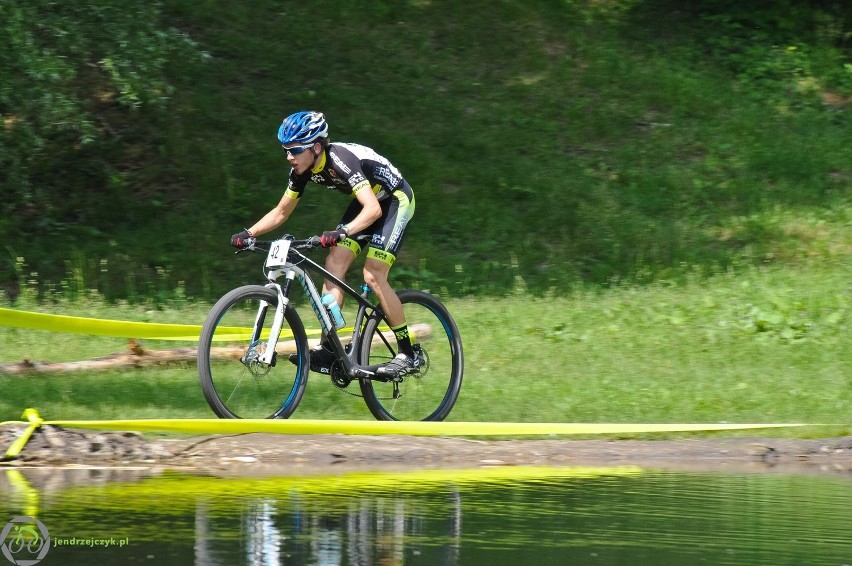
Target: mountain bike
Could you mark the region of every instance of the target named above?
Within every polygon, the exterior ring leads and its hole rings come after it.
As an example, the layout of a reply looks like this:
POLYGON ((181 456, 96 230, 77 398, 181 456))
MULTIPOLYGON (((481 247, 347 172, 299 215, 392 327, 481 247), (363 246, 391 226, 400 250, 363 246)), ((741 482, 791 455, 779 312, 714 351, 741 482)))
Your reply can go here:
POLYGON ((310 348, 317 338, 311 340, 291 297, 300 285, 320 327, 310 334, 322 337, 336 357, 329 376, 335 387, 348 392, 356 381, 362 397, 373 416, 379 420, 415 420, 440 421, 448 416, 459 395, 463 374, 463 354, 461 337, 453 316, 436 296, 420 290, 399 290, 397 294, 403 306, 415 355, 415 371, 404 376, 390 377, 377 373, 377 369, 396 355, 396 339, 379 304, 365 283, 358 292, 305 254, 320 245, 320 237, 314 236, 301 241, 288 235, 276 240, 250 239, 246 251, 267 252, 264 268, 266 284, 241 286, 229 292, 216 302, 203 325, 198 348, 198 374, 204 395, 213 412, 221 418, 288 418, 295 411, 305 392, 310 368, 310 348), (322 301, 312 276, 321 275, 339 286, 346 295, 358 303, 352 326, 339 327, 322 301))

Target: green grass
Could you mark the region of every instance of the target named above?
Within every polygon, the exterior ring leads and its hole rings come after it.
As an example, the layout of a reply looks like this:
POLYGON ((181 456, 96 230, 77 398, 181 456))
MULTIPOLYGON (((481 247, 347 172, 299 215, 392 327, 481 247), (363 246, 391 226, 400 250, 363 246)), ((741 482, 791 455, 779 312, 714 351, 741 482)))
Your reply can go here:
MULTIPOLYGON (((576 287, 535 299, 521 290, 504 298, 447 298, 464 340, 466 368, 462 392, 450 419, 461 421, 582 422, 646 422, 798 422, 827 424, 825 428, 766 431, 774 435, 850 434, 852 428, 852 368, 849 333, 852 268, 848 263, 813 261, 800 269, 767 267, 721 273, 710 278, 695 276, 682 283, 614 284, 608 289, 576 287)), ((0 378, 0 420, 17 420, 24 408, 35 407, 48 419, 212 417, 198 386, 195 367, 189 364, 164 369, 0 378)), ((0 327, 0 363, 29 359, 43 361, 83 359, 123 350, 122 339, 57 334, 0 327)), ((141 321, 202 323, 208 306, 183 302, 158 311, 130 305, 110 306, 93 298, 88 304, 64 303, 50 308, 30 305, 34 310, 141 321)), ((360 399, 338 392, 325 378, 313 376, 295 418, 371 419, 360 399)), ((174 343, 145 342, 149 348, 171 347, 174 343)))
MULTIPOLYGON (((172 0, 164 6, 167 23, 189 33, 210 56, 201 63, 173 62, 168 71, 176 89, 163 116, 146 109, 124 128, 133 133, 124 162, 116 164, 126 182, 100 189, 113 214, 97 214, 98 223, 44 237, 46 227, 10 214, 5 253, 0 255, 0 285, 26 285, 33 270, 46 285, 75 270, 84 289, 95 288, 109 298, 164 302, 178 291, 210 302, 247 277, 227 244, 230 235, 255 221, 280 199, 289 169, 273 136, 283 116, 308 107, 327 113, 333 140, 371 144, 400 168, 417 193, 417 206, 395 274, 401 285, 440 285, 455 297, 474 292, 500 296, 513 286, 514 266, 522 270, 529 291, 542 296, 550 287, 636 276, 639 271, 663 280, 687 274, 692 267, 786 261, 798 253, 812 254, 811 230, 787 230, 784 225, 806 217, 822 224, 829 252, 838 231, 848 230, 852 148, 849 106, 828 107, 819 101, 822 90, 852 96, 852 81, 843 44, 798 51, 804 60, 789 68, 783 47, 804 33, 819 35, 819 29, 761 29, 742 37, 693 13, 714 10, 704 5, 673 10, 660 3, 561 2, 493 3, 447 1, 377 2, 328 1, 319 12, 313 5, 259 0, 251 8, 217 0, 172 0), (734 63, 710 49, 724 42, 748 52, 734 63), (746 80, 763 68, 772 80, 746 80), (816 87, 804 93, 796 88, 804 78, 816 87), (18 237, 32 229, 39 237, 18 237)), ((347 200, 314 186, 283 230, 305 236, 336 224, 347 200)), ((771 6, 746 10, 775 22, 771 6)))
MULTIPOLYGON (((169 71, 176 90, 165 116, 144 110, 123 126, 132 134, 119 187, 91 187, 113 214, 97 214, 100 224, 49 234, 51 208, 41 225, 13 214, 1 223, 6 248, 0 260, 0 285, 19 295, 15 308, 140 321, 202 323, 210 302, 238 284, 260 280, 259 258, 233 255, 227 238, 265 213, 280 198, 289 170, 273 135, 283 116, 306 107, 325 111, 333 140, 370 144, 398 165, 417 192, 417 212, 391 276, 395 287, 427 288, 447 299, 463 333, 466 353, 465 383, 451 419, 482 421, 690 422, 828 422, 830 433, 848 433, 852 424, 849 318, 852 242, 850 105, 823 105, 819 94, 852 95, 847 49, 839 42, 790 53, 784 29, 738 32, 694 15, 693 8, 639 3, 635 11, 599 17, 617 3, 581 2, 471 3, 434 0, 403 2, 327 2, 319 12, 314 5, 257 0, 248 11, 241 4, 209 0, 170 0, 164 8, 170 23, 189 33, 210 56, 204 63, 174 63, 169 71), (726 58, 720 44, 738 47, 726 58)), ((0 419, 17 419, 24 408, 34 405, 50 418, 210 417, 191 365, 168 369, 40 377, 0 377, 0 419)), ((0 329, 0 361, 81 359, 124 350, 123 340, 0 329)), ((362 403, 319 378, 312 381, 296 417, 371 418, 362 403)), ((305 236, 336 224, 347 200, 313 186, 283 231, 305 236)))

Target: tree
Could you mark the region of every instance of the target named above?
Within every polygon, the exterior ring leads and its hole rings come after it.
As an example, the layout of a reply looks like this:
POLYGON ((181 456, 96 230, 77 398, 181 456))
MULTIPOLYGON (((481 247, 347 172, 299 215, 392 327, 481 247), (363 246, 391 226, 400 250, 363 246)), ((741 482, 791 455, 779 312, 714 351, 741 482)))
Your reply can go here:
POLYGON ((0 156, 0 191, 5 196, 0 203, 0 234, 9 231, 62 231, 74 225, 87 225, 102 207, 97 202, 114 202, 124 187, 121 162, 127 158, 127 145, 133 143, 134 127, 165 107, 172 89, 166 79, 166 64, 179 57, 198 57, 198 48, 184 32, 162 26, 161 4, 155 1, 113 0, 58 2, 47 0, 3 0, 0 4, 0 156))

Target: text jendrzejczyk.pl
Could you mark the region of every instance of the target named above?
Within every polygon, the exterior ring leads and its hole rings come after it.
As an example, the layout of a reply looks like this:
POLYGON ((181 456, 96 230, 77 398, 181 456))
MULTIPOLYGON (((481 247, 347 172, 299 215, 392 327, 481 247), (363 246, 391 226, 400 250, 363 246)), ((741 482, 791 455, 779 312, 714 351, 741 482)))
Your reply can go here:
POLYGON ((129 544, 129 537, 121 538, 109 537, 111 538, 67 538, 53 537, 51 540, 53 548, 65 546, 90 547, 123 547, 129 544))

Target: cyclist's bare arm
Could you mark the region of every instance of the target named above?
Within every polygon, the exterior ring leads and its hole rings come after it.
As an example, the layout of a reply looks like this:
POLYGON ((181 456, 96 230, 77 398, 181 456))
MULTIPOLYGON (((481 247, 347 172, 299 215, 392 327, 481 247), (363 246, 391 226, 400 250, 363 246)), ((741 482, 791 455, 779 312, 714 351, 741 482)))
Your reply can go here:
POLYGON ((375 195, 368 187, 366 190, 361 190, 356 193, 356 198, 362 206, 361 210, 358 214, 348 225, 349 233, 356 234, 372 225, 382 214, 381 206, 375 195))
POLYGON ((298 203, 298 198, 294 198, 285 192, 278 204, 253 225, 249 230, 253 236, 259 236, 281 226, 288 218, 298 203))

